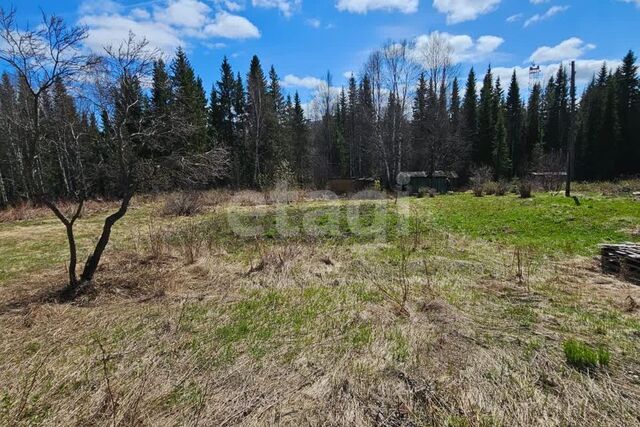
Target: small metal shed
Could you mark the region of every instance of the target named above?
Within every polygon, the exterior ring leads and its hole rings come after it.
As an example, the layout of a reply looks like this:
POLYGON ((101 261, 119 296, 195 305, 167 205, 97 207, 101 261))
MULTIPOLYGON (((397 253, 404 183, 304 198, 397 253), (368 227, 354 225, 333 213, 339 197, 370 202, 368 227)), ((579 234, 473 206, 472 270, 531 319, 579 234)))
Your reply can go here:
POLYGON ((458 175, 454 172, 437 171, 432 174, 427 172, 400 172, 397 177, 398 191, 412 195, 418 194, 420 190, 430 188, 435 189, 438 193, 445 194, 454 188, 458 175))

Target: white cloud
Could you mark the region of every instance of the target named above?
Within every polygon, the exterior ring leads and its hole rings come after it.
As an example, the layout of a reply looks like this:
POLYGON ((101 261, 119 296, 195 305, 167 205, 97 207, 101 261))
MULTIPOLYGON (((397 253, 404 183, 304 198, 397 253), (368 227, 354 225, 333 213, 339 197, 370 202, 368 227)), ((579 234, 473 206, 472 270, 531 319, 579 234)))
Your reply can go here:
POLYGON ((380 10, 389 11, 396 11, 407 14, 413 13, 417 12, 419 1, 417 0, 338 0, 336 6, 338 10, 347 12, 365 14, 370 11, 380 10))
POLYGON ((321 27, 321 22, 319 19, 315 18, 310 18, 312 19, 307 19, 305 22, 305 24, 313 28, 318 29, 321 27))
POLYGON ((511 23, 516 22, 522 19, 524 15, 522 13, 518 13, 510 16, 506 19, 506 22, 511 23))
POLYGON ((299 9, 302 3, 302 0, 252 0, 252 4, 254 7, 269 8, 275 8, 279 9, 281 13, 287 17, 290 17, 295 11, 299 9))
POLYGON ((530 3, 537 5, 547 3, 551 0, 530 0, 530 3))
POLYGON ((221 5, 231 8, 240 7, 238 3, 228 0, 218 0, 214 2, 219 11, 214 15, 211 7, 201 0, 164 0, 160 2, 142 3, 129 11, 119 3, 109 0, 86 0, 79 8, 80 17, 79 23, 86 25, 89 30, 86 42, 87 47, 95 51, 102 51, 104 46, 119 44, 132 32, 140 38, 145 38, 154 46, 166 53, 172 53, 179 46, 186 46, 189 39, 200 39, 205 46, 220 46, 213 40, 203 40, 211 38, 243 39, 260 37, 260 32, 256 26, 244 17, 220 10, 221 5))
POLYGON ((147 20, 138 20, 132 17, 124 16, 117 14, 105 14, 101 15, 87 15, 80 19, 81 24, 88 26, 89 30, 85 43, 92 51, 101 52, 105 46, 113 45, 117 45, 128 38, 129 31, 141 38, 143 37, 150 41, 153 45, 166 53, 172 52, 179 46, 184 45, 184 42, 175 29, 166 24, 147 20))
POLYGON ((535 63, 543 63, 576 59, 580 57, 589 50, 593 50, 596 46, 592 44, 586 44, 580 39, 576 37, 571 38, 563 41, 557 45, 552 47, 548 46, 543 46, 536 49, 528 60, 535 63))
POLYGON ((629 3, 634 4, 639 7, 640 7, 640 0, 619 0, 625 2, 625 3, 629 3))
POLYGON ((171 0, 165 5, 155 7, 154 14, 155 19, 160 22, 181 27, 194 28, 200 28, 207 22, 209 13, 211 10, 209 6, 204 3, 197 0, 171 0))
POLYGON ((324 83, 323 80, 319 79, 315 77, 308 76, 304 77, 300 77, 290 74, 286 75, 282 81, 282 85, 285 87, 294 87, 310 89, 316 89, 324 83))
POLYGON ((544 14, 535 14, 525 21, 524 27, 527 27, 538 22, 549 19, 550 18, 569 9, 569 6, 553 6, 547 10, 544 14))
POLYGON ((261 35, 257 27, 246 18, 238 15, 234 15, 223 11, 217 13, 215 19, 210 23, 206 25, 203 29, 204 34, 208 36, 219 37, 231 39, 238 39, 259 38, 261 35))
POLYGON ((433 7, 440 12, 447 15, 447 24, 454 24, 477 19, 480 16, 491 12, 497 8, 501 1, 502 0, 433 0, 433 7))
POLYGON ((428 43, 431 37, 442 37, 449 43, 453 51, 452 55, 454 63, 470 62, 471 63, 480 61, 485 59, 492 54, 504 43, 504 39, 500 37, 489 35, 482 36, 474 40, 470 35, 455 35, 444 32, 439 32, 435 31, 427 35, 421 35, 416 38, 416 51, 415 56, 419 63, 421 58, 420 52, 428 43))
POLYGON ((345 79, 351 79, 351 77, 355 77, 355 73, 352 71, 348 71, 342 74, 345 79))

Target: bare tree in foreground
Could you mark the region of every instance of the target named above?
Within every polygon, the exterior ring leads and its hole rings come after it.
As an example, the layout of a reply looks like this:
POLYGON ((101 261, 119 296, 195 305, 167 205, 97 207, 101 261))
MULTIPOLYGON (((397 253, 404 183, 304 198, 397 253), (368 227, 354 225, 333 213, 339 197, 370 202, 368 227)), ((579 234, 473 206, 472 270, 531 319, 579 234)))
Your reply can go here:
MULTIPOLYGON (((151 117, 145 113, 143 85, 149 79, 153 62, 158 56, 158 52, 149 48, 147 40, 137 40, 132 33, 118 48, 108 47, 103 58, 84 54, 82 44, 88 35, 85 27, 68 27, 59 17, 43 15, 42 23, 37 30, 19 29, 15 22, 15 11, 6 12, 0 8, 0 59, 11 67, 22 85, 28 89, 29 99, 28 117, 22 122, 23 132, 27 137, 22 148, 22 173, 28 197, 47 206, 65 226, 69 249, 68 284, 67 293, 71 298, 93 279, 110 239, 113 226, 126 215, 133 195, 151 180, 171 180, 174 184, 188 186, 212 183, 227 173, 227 156, 225 150, 216 150, 194 154, 190 153, 171 152, 162 156, 154 156, 152 147, 164 127, 158 123, 161 118, 151 117), (40 117, 43 110, 43 99, 56 82, 70 83, 74 81, 84 84, 84 96, 102 116, 102 133, 92 136, 104 152, 99 167, 84 166, 82 149, 78 132, 67 132, 76 141, 65 146, 74 151, 70 171, 78 183, 73 194, 69 195, 77 202, 71 213, 65 213, 51 196, 47 183, 42 177, 42 162, 56 150, 49 150, 51 141, 44 137, 40 117), (81 216, 90 186, 99 179, 106 180, 120 198, 119 209, 105 219, 99 239, 87 260, 79 277, 77 271, 78 257, 74 226, 81 216)), ((190 125, 175 122, 168 132, 176 132, 190 125)), ((73 127, 72 122, 59 125, 73 127)))

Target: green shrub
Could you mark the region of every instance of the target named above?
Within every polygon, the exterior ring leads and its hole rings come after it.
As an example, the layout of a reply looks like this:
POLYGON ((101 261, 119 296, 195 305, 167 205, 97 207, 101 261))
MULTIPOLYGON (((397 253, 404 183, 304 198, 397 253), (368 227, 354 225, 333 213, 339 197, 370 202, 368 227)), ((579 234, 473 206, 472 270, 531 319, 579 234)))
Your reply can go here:
POLYGON ((608 366, 610 359, 610 355, 609 351, 602 347, 594 349, 582 342, 573 339, 566 341, 563 346, 566 359, 568 364, 579 369, 595 368, 608 366))

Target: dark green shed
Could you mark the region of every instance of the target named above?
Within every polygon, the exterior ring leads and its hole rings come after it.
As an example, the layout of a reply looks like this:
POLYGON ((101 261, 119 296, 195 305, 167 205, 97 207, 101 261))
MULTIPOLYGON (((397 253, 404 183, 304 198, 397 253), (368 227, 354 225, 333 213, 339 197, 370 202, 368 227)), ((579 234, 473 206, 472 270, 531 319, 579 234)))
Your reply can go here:
POLYGON ((410 195, 417 195, 422 189, 434 189, 439 193, 444 194, 450 191, 455 187, 458 176, 455 172, 449 172, 437 171, 432 174, 425 172, 403 172, 399 173, 397 179, 398 191, 410 195))

